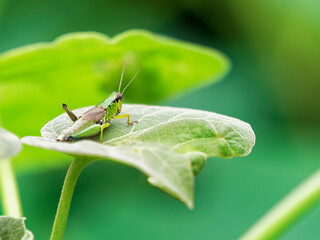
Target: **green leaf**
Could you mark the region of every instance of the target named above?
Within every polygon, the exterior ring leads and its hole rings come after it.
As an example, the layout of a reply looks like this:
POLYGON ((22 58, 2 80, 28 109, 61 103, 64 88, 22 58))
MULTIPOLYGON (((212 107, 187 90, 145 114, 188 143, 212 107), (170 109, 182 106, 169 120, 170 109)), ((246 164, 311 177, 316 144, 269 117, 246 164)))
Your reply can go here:
MULTIPOLYGON (((150 183, 160 188, 169 194, 185 203, 189 208, 193 208, 193 194, 194 176, 200 172, 208 156, 215 157, 230 158, 236 156, 242 157, 249 154, 255 142, 255 137, 250 125, 237 119, 210 112, 180 108, 139 105, 123 105, 122 112, 130 114, 131 120, 138 120, 138 124, 131 126, 126 124, 126 119, 113 120, 111 126, 104 130, 103 144, 93 141, 80 141, 73 143, 56 142, 56 138, 61 131, 73 123, 66 114, 62 114, 45 125, 41 131, 42 137, 26 137, 21 140, 29 145, 61 152, 77 157, 86 157, 94 159, 105 159, 115 161, 135 167, 146 174, 150 183)), ((87 107, 74 111, 78 116, 91 107, 87 107)))
POLYGON ((8 159, 14 156, 20 152, 21 148, 21 144, 19 138, 10 132, 2 128, 0 128, 0 160, 8 159))
POLYGON ((34 239, 33 235, 30 231, 26 230, 24 220, 25 222, 25 218, 17 218, 6 216, 0 216, 0 239, 3 240, 32 240, 34 239))

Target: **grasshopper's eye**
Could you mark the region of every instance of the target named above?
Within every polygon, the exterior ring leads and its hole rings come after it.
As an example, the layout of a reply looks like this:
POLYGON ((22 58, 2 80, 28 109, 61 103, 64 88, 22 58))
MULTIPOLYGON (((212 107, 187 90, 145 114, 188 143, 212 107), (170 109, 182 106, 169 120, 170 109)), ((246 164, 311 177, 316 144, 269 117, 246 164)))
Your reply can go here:
POLYGON ((121 93, 118 93, 117 95, 117 99, 118 99, 122 101, 123 97, 121 93))

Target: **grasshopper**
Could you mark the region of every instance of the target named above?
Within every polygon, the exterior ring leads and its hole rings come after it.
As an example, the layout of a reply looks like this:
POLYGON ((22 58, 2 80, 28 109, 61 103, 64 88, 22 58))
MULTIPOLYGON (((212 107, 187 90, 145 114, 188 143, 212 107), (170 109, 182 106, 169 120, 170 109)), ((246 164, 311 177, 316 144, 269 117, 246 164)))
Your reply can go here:
POLYGON ((141 69, 142 64, 134 76, 120 94, 121 85, 124 73, 125 67, 125 62, 124 64, 120 80, 118 92, 112 92, 111 95, 102 102, 87 111, 78 117, 70 110, 68 108, 66 104, 61 105, 73 122, 71 126, 63 130, 59 135, 55 141, 71 142, 74 140, 96 136, 100 133, 100 143, 102 143, 103 131, 106 128, 110 126, 112 119, 127 118, 127 124, 131 125, 134 123, 139 123, 136 121, 130 122, 130 118, 129 114, 125 114, 119 115, 122 108, 122 104, 123 94, 126 89, 135 78, 141 69))

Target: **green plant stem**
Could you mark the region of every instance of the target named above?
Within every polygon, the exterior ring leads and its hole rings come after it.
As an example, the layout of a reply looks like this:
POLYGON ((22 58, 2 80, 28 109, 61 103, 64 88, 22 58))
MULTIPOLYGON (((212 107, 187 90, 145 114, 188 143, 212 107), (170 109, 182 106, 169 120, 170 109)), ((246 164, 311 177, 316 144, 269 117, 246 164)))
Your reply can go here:
POLYGON ((63 185, 62 192, 60 198, 56 215, 50 240, 62 240, 66 226, 70 207, 71 202, 75 186, 78 178, 82 170, 87 164, 91 162, 91 160, 75 158, 69 168, 63 185))
POLYGON ((243 235, 239 240, 246 240, 273 239, 277 237, 288 228, 305 213, 315 205, 320 199, 320 170, 319 170, 298 186, 281 201, 270 210, 243 235))
POLYGON ((8 160, 0 160, 0 181, 1 197, 3 210, 3 214, 8 216, 17 217, 22 217, 22 211, 20 199, 18 192, 18 189, 15 176, 11 164, 12 163, 8 160))

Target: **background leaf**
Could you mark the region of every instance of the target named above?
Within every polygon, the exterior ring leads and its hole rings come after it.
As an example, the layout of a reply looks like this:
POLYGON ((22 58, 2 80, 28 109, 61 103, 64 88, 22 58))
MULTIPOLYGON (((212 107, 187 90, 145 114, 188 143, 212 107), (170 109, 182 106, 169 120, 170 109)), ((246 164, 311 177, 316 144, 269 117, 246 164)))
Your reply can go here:
POLYGON ((26 230, 24 220, 25 222, 25 218, 17 218, 6 216, 0 216, 0 239, 3 240, 30 240, 34 239, 33 235, 30 231, 26 230))
POLYGON ((6 130, 2 128, 0 128, 0 160, 4 159, 8 159, 14 156, 19 152, 20 152, 22 146, 18 137, 6 130))
MULTIPOLYGON (((197 175, 202 168, 208 156, 216 156, 226 158, 248 155, 254 145, 255 137, 250 125, 237 119, 213 113, 197 110, 178 108, 127 104, 123 106, 122 113, 129 113, 132 120, 138 120, 138 124, 131 126, 126 124, 125 119, 113 120, 111 126, 104 131, 103 145, 92 141, 80 141, 73 143, 56 142, 56 138, 61 131, 73 123, 65 113, 46 124, 41 131, 43 138, 37 137, 23 137, 23 142, 30 145, 61 152, 78 157, 87 157, 97 159, 111 159, 135 167, 146 174, 150 183, 160 188, 169 194, 185 203, 189 208, 193 208, 193 170, 197 175)), ((91 107, 75 110, 77 116, 91 107)))

